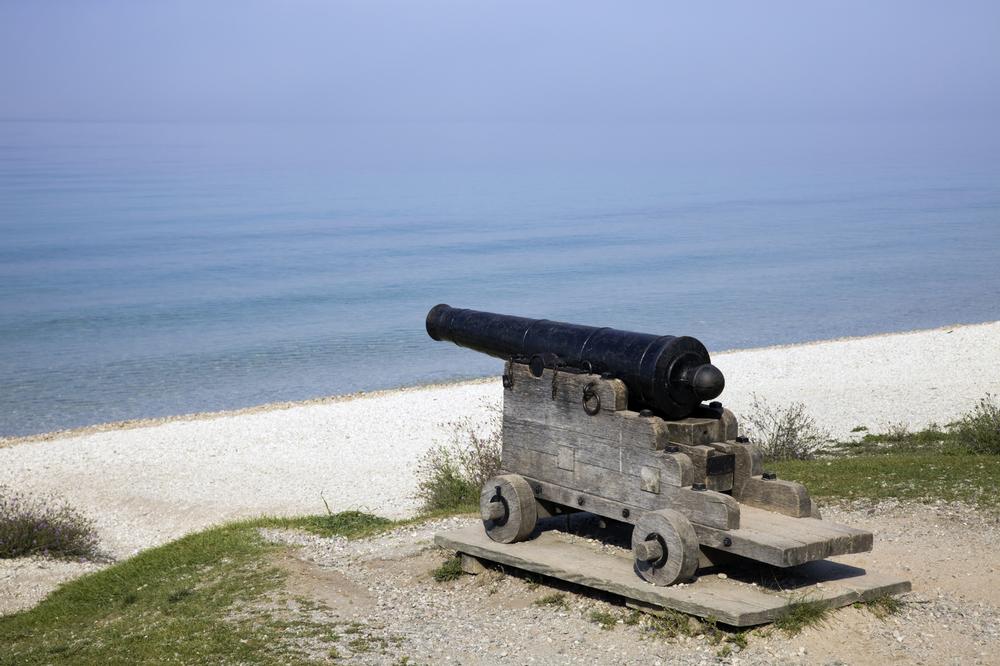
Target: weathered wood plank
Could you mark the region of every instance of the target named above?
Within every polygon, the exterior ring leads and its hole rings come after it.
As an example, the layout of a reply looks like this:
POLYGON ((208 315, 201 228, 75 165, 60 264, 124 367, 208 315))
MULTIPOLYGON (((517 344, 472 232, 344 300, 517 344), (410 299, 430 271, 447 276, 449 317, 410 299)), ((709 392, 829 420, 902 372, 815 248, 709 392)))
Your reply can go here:
POLYGON ((688 418, 677 421, 662 421, 666 432, 666 439, 672 444, 678 445, 695 446, 723 440, 725 439, 725 428, 722 419, 688 418))
POLYGON ((794 517, 807 517, 811 515, 812 505, 808 492, 803 485, 793 482, 778 480, 764 480, 760 477, 752 476, 745 481, 739 496, 740 503, 765 509, 794 517))
POLYGON ((742 498, 744 488, 749 478, 755 474, 760 474, 760 471, 754 472, 755 466, 755 448, 749 445, 735 442, 713 442, 710 446, 721 452, 735 455, 735 466, 732 478, 731 493, 737 500, 742 498))
POLYGON ((747 506, 741 504, 741 529, 725 531, 695 524, 695 529, 701 544, 777 566, 786 567, 838 555, 870 551, 872 547, 872 533, 834 523, 807 518, 794 518, 747 506), (731 542, 729 546, 724 545, 727 539, 731 542))
POLYGON ((719 441, 731 441, 736 439, 739 435, 738 421, 734 413, 728 409, 724 409, 723 412, 720 434, 719 441))
POLYGON ((555 483, 539 477, 527 477, 537 497, 569 506, 583 509, 599 515, 634 524, 644 511, 668 508, 679 511, 694 523, 712 526, 718 530, 737 529, 740 524, 739 506, 730 496, 710 491, 695 491, 685 488, 662 486, 659 495, 640 490, 638 478, 632 488, 601 486, 586 478, 582 485, 578 478, 573 485, 555 483), (622 510, 628 510, 629 516, 622 516, 622 510))
POLYGON ((539 378, 532 376, 527 365, 514 362, 512 366, 513 386, 505 391, 505 399, 512 395, 522 396, 526 400, 538 402, 551 402, 582 410, 583 391, 590 383, 600 398, 602 411, 620 411, 627 409, 628 393, 625 384, 618 379, 602 379, 599 375, 587 374, 578 374, 567 371, 556 372, 555 389, 555 398, 553 398, 553 370, 547 368, 539 378))
MULTIPOLYGON (((491 542, 478 524, 435 535, 435 543, 440 547, 504 565, 555 578, 621 596, 644 610, 666 608, 703 617, 715 617, 718 621, 734 626, 750 626, 772 621, 783 613, 791 599, 788 594, 740 584, 711 575, 698 578, 690 585, 659 587, 644 582, 633 571, 631 558, 607 552, 585 542, 569 542, 555 532, 544 532, 530 541, 507 545, 491 542)), ((909 581, 865 572, 859 569, 831 562, 816 562, 796 569, 796 574, 823 583, 822 587, 815 584, 797 588, 796 595, 806 595, 832 607, 841 606, 887 594, 901 593, 910 590, 909 581)))
POLYGON ((767 532, 762 532, 749 527, 742 527, 738 530, 722 530, 708 526, 693 524, 701 544, 775 566, 786 567, 816 559, 815 554, 825 549, 815 547, 811 548, 807 545, 793 539, 767 532))
POLYGON ((684 455, 635 447, 626 443, 613 443, 605 439, 583 435, 529 421, 511 417, 504 421, 504 455, 509 447, 520 447, 555 455, 560 468, 569 469, 566 464, 571 460, 638 477, 642 467, 655 467, 661 469, 661 483, 677 486, 689 486, 694 480, 694 471, 689 458, 684 455))
POLYGON ((624 411, 608 412, 603 410, 592 416, 585 413, 581 405, 530 400, 515 392, 504 401, 504 437, 506 434, 508 421, 536 423, 540 426, 564 433, 563 437, 585 437, 599 439, 614 445, 628 445, 632 447, 654 450, 662 449, 666 444, 660 421, 654 418, 639 417, 635 412, 624 411))
POLYGON ((694 479, 698 481, 702 481, 706 477, 707 457, 714 450, 706 445, 691 446, 680 444, 682 445, 676 445, 681 453, 685 454, 690 460, 692 464, 694 479))
POLYGON ((873 545, 873 536, 872 532, 832 522, 815 519, 810 517, 794 519, 757 508, 741 505, 742 514, 749 517, 749 524, 759 529, 766 528, 774 532, 786 534, 801 541, 822 540, 831 542, 831 550, 837 554, 864 552, 870 551, 873 545))

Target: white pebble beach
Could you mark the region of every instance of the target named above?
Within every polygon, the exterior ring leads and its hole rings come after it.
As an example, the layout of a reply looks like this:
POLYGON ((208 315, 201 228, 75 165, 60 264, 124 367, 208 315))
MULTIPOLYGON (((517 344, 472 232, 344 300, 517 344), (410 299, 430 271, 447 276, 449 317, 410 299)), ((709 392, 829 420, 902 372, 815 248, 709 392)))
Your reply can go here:
MULTIPOLYGON (((465 418, 484 421, 503 398, 499 378, 366 394, 163 420, 112 425, 0 442, 0 483, 21 492, 59 496, 96 520, 103 549, 117 559, 213 524, 248 516, 314 514, 324 512, 324 498, 332 510, 360 509, 390 517, 410 516, 418 510, 415 470, 419 459, 431 446, 448 441, 454 421, 465 418)), ((876 431, 900 423, 914 429, 954 420, 988 393, 1000 394, 1000 321, 903 333, 719 353, 712 358, 725 374, 728 386, 720 399, 739 416, 752 406, 754 395, 775 407, 801 401, 818 424, 836 438, 845 438, 858 425, 876 431)))

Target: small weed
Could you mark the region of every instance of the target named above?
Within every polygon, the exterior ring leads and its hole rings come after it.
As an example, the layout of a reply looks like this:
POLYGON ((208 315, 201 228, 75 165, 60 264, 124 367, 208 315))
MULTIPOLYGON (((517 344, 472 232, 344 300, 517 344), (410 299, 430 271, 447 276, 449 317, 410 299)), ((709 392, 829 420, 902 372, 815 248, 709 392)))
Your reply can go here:
POLYGON ((434 570, 433 575, 434 580, 438 582, 444 582, 458 579, 463 573, 462 569, 461 558, 457 556, 448 559, 436 569, 434 570))
POLYGON ((353 639, 347 644, 354 653, 365 653, 371 651, 372 647, 372 643, 367 636, 359 636, 353 639))
POLYGON ((745 650, 748 645, 747 632, 745 631, 728 634, 720 630, 719 638, 722 644, 717 653, 717 655, 721 660, 731 655, 735 652, 745 650))
POLYGON ((883 620, 891 616, 899 614, 903 609, 906 603, 898 598, 891 595, 881 595, 865 602, 861 602, 854 605, 857 607, 862 607, 866 609, 878 619, 883 620))
POLYGON ((501 413, 494 406, 486 423, 481 424, 465 419, 451 424, 452 432, 450 442, 430 448, 417 467, 418 495, 422 500, 424 509, 428 511, 455 510, 475 510, 478 506, 480 490, 486 482, 495 475, 500 466, 501 444, 501 413))
POLYGON ((193 594, 193 590, 186 588, 171 592, 167 597, 168 603, 177 603, 183 600, 193 594))
POLYGON ((359 634, 364 627, 364 625, 360 623, 352 621, 344 630, 344 634, 353 635, 359 634))
POLYGON ((628 626, 635 626, 639 624, 644 614, 640 611, 636 610, 631 610, 626 616, 623 620, 623 623, 628 626))
POLYGON ((480 586, 487 586, 487 594, 494 595, 499 591, 501 584, 506 579, 506 574, 502 568, 498 569, 489 569, 486 573, 476 577, 476 584, 480 586))
POLYGON ((869 430, 868 427, 861 425, 853 427, 850 432, 854 433, 861 432, 866 432, 869 430))
POLYGON ((786 407, 772 407, 756 395, 752 395, 752 404, 745 421, 748 435, 766 460, 805 460, 812 459, 820 448, 829 441, 829 436, 817 427, 814 419, 806 411, 804 404, 796 402, 786 407))
POLYGON ((665 609, 655 615, 647 618, 647 627, 651 635, 655 638, 663 640, 671 640, 683 636, 689 636, 693 635, 690 616, 680 612, 669 609, 665 609))
POLYGON ((714 644, 721 642, 725 639, 725 632, 718 628, 717 619, 713 616, 709 616, 701 621, 701 632, 714 644))
POLYGON ((618 618, 610 612, 599 610, 592 610, 587 618, 592 622, 600 625, 602 630, 612 630, 618 621, 618 618))
POLYGON ((569 608, 568 602, 564 593, 553 593, 535 600, 534 604, 540 606, 550 606, 565 610, 569 608))
POLYGON ((810 600, 804 597, 799 597, 789 602, 780 616, 774 620, 774 626, 782 631, 788 636, 793 636, 798 634, 806 627, 823 623, 829 614, 829 608, 819 600, 810 600))
POLYGON ((342 656, 337 647, 332 647, 328 650, 327 657, 332 660, 337 660, 342 656))

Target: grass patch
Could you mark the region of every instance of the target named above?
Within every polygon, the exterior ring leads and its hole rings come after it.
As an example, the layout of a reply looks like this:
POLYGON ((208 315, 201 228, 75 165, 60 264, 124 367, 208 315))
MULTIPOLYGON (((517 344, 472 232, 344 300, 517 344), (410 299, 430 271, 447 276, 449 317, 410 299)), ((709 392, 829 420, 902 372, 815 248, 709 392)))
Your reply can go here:
POLYGON ((896 424, 888 428, 885 432, 877 433, 866 432, 859 440, 851 442, 840 442, 831 446, 831 453, 854 455, 872 454, 870 455, 912 453, 958 454, 970 452, 967 448, 961 445, 954 435, 947 430, 935 425, 920 431, 910 431, 904 424, 896 424))
POLYGON ((929 502, 938 500, 966 502, 987 509, 997 509, 1000 505, 1000 498, 995 489, 1000 480, 1000 457, 965 453, 942 455, 938 453, 897 453, 892 455, 880 454, 868 454, 824 460, 775 462, 769 465, 782 478, 803 483, 815 498, 853 501, 858 500, 879 501, 893 499, 929 502))
POLYGON ((539 598, 534 601, 534 604, 538 606, 545 606, 557 608, 563 610, 568 610, 569 606, 565 593, 553 593, 539 598))
POLYGON ((902 612, 906 603, 897 597, 890 595, 881 595, 868 601, 855 604, 855 607, 864 608, 877 618, 883 620, 891 616, 897 615, 902 612))
POLYGON ((803 598, 798 598, 791 601, 785 608, 782 614, 774 620, 773 626, 782 631, 789 637, 796 635, 807 627, 822 624, 829 615, 830 609, 820 601, 803 598))
POLYGON ((11 558, 36 555, 64 558, 78 558, 93 559, 99 556, 97 535, 92 521, 63 501, 53 498, 42 499, 17 492, 5 486, 0 486, 0 558, 11 558))
POLYGON ((303 530, 324 537, 342 536, 351 539, 370 537, 405 523, 406 521, 395 521, 363 512, 349 511, 334 513, 328 511, 327 515, 321 515, 290 518, 275 518, 265 519, 262 523, 269 527, 303 530))
POLYGON ((618 621, 618 618, 613 614, 607 611, 597 610, 592 610, 588 616, 588 619, 592 622, 599 625, 602 630, 610 630, 614 628, 618 621))
MULTIPOLYGON (((45 664, 52 663, 133 664, 247 663, 260 664, 312 663, 312 655, 295 639, 303 637, 328 645, 322 653, 332 658, 344 649, 336 645, 340 638, 329 626, 312 621, 308 613, 291 622, 275 613, 268 601, 280 592, 286 574, 270 563, 270 555, 285 547, 265 541, 258 532, 258 527, 320 529, 324 535, 357 538, 394 526, 393 522, 354 512, 313 517, 243 521, 193 534, 63 585, 32 610, 0 618, 0 664, 45 664)), ((370 648, 383 648, 379 638, 368 636, 370 648)))
POLYGON ((455 580, 462 576, 463 572, 460 557, 456 556, 448 559, 433 572, 433 577, 436 582, 445 582, 455 580))
POLYGON ((835 452, 860 454, 936 453, 949 455, 972 454, 1000 455, 1000 404, 994 396, 988 394, 968 412, 960 416, 958 420, 944 426, 934 425, 920 431, 911 431, 903 424, 896 424, 887 428, 885 432, 877 433, 866 432, 859 441, 838 443, 834 448, 835 452))
POLYGON ((1000 409, 995 397, 988 395, 952 424, 911 431, 904 424, 896 424, 879 433, 871 433, 859 426, 855 431, 864 433, 858 441, 837 443, 829 449, 833 456, 815 460, 787 460, 772 462, 767 465, 783 478, 803 483, 813 496, 821 499, 882 501, 890 499, 929 502, 940 500, 968 503, 990 511, 1000 509, 1000 496, 995 491, 1000 479, 1000 409))

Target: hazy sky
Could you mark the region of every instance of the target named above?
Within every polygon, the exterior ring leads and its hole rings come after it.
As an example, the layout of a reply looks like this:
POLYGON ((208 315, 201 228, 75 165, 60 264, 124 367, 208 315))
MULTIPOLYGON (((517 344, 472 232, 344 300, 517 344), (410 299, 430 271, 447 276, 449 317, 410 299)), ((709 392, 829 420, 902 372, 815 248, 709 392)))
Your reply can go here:
POLYGON ((675 120, 980 122, 1000 119, 1000 2, 921 2, 910 0, 843 2, 627 2, 397 1, 199 1, 188 2, 1 0, 0 5, 0 117, 37 119, 424 121, 658 122, 675 120))

